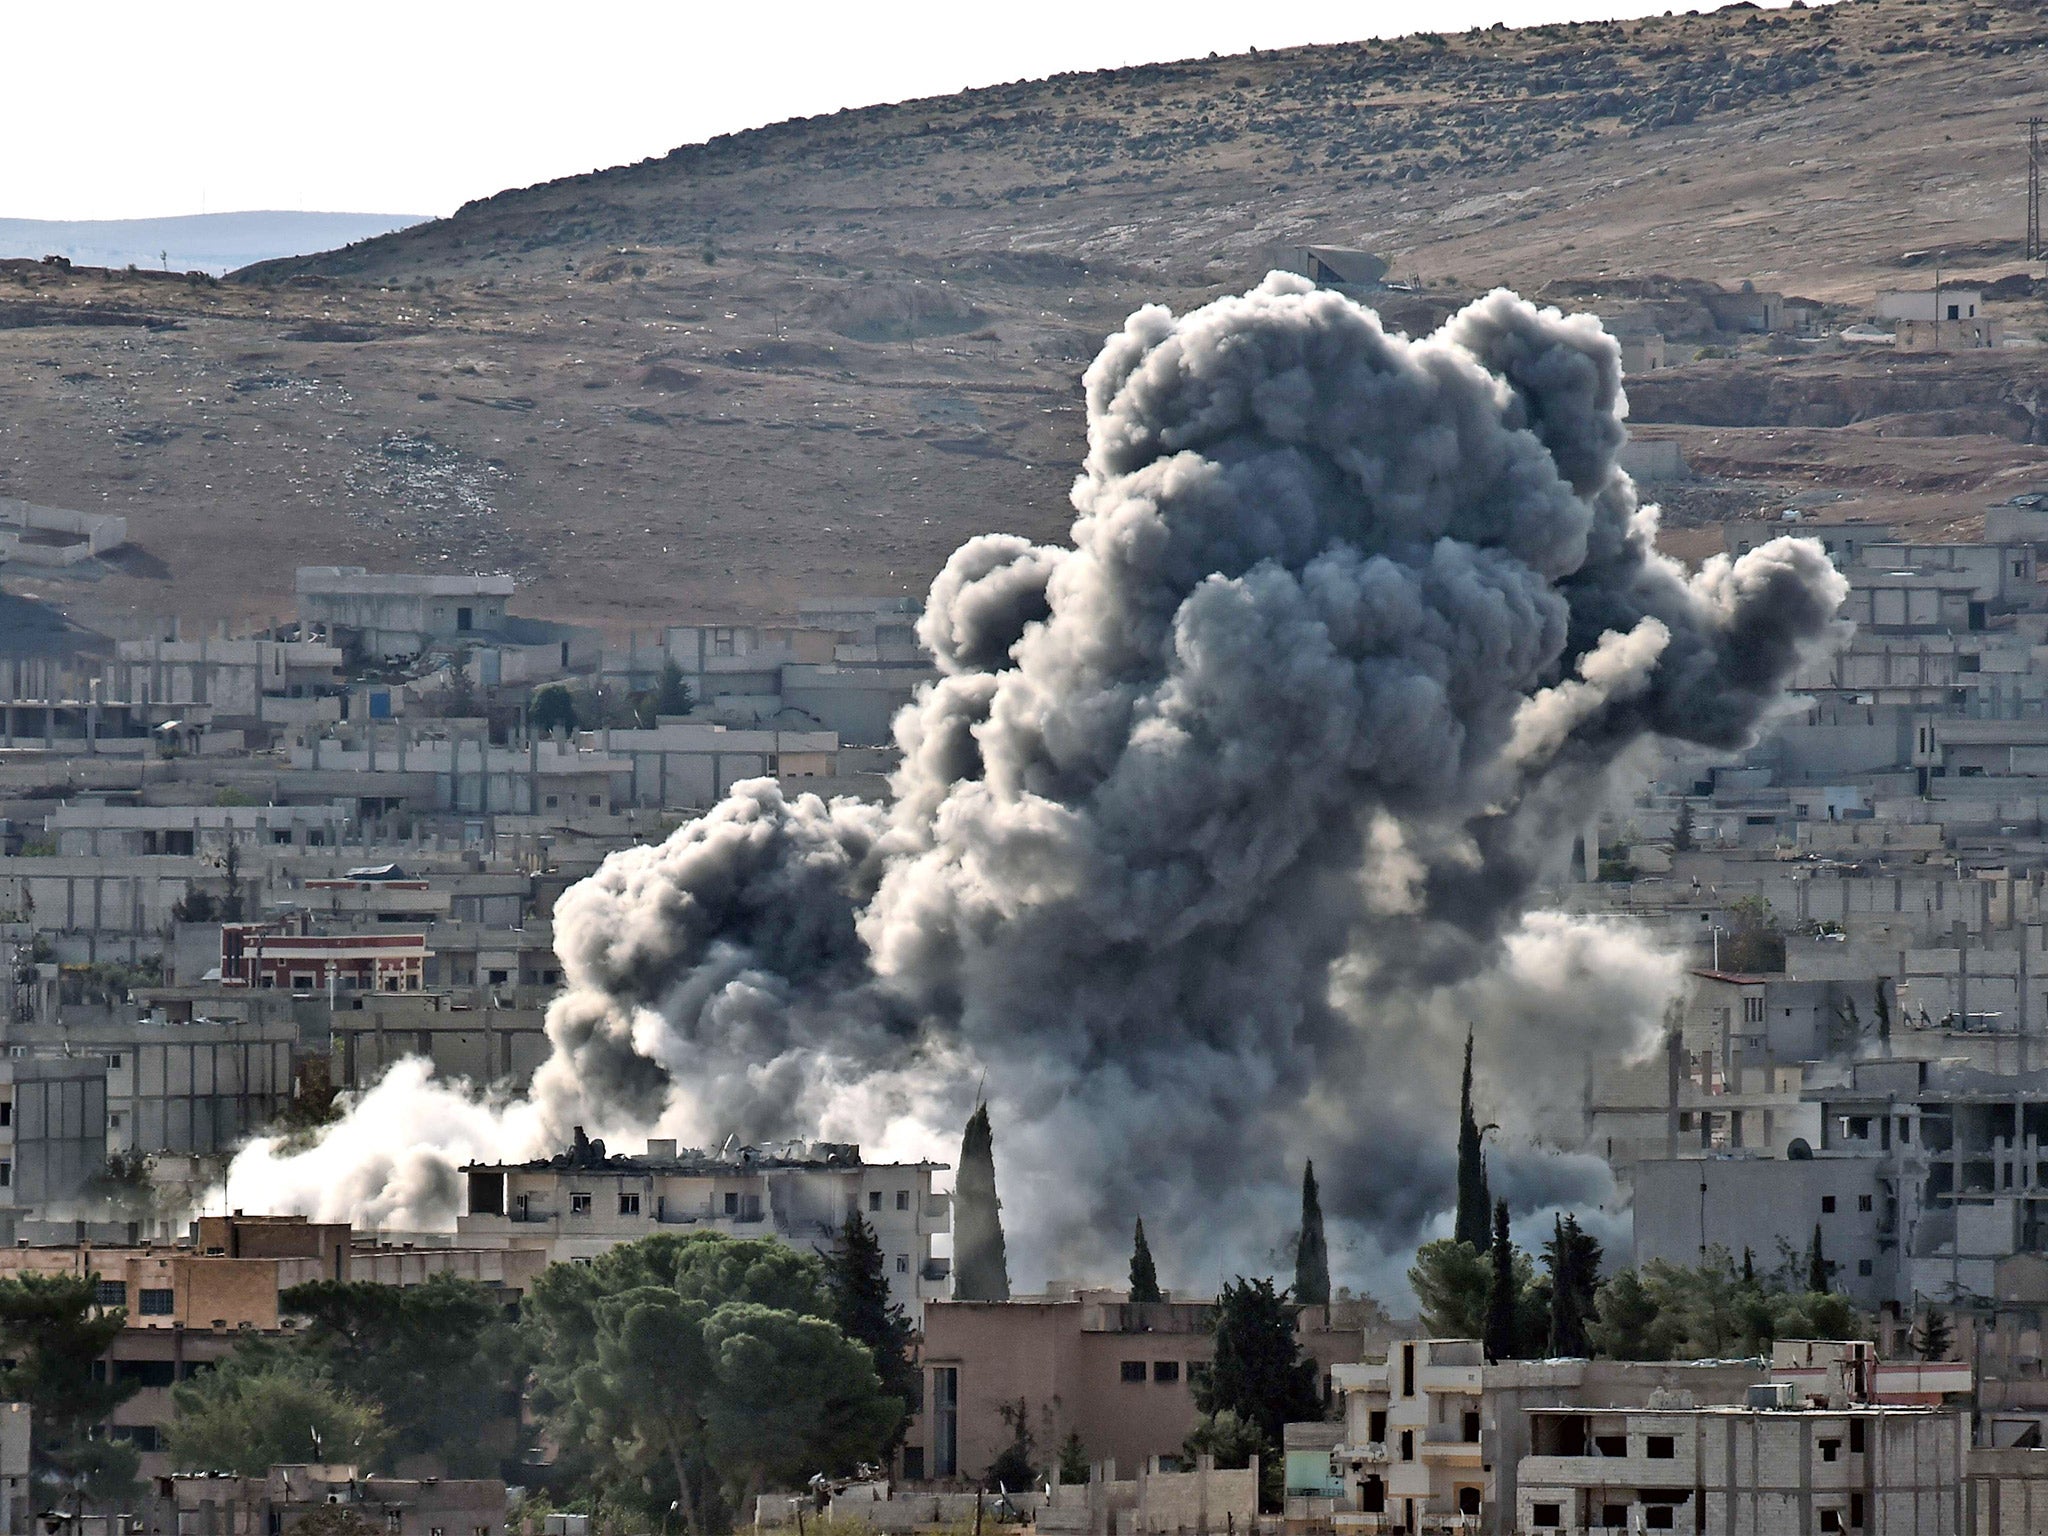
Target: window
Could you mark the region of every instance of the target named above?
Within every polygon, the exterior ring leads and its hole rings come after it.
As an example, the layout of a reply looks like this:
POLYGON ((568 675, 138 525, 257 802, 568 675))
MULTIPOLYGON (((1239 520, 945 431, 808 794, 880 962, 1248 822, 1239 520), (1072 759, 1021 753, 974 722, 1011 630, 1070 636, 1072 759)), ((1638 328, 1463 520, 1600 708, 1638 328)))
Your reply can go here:
POLYGON ((590 1215, 592 1210, 592 1196, 588 1193, 572 1192, 570 1196, 570 1211, 572 1215, 590 1215))
POLYGON ((1532 1524, 1539 1528, 1556 1528, 1560 1526, 1561 1505, 1553 1502, 1538 1502, 1531 1505, 1531 1514, 1532 1524))
POLYGON ((641 1214, 641 1195, 637 1192, 621 1192, 618 1197, 618 1207, 620 1216, 637 1216, 641 1214))
POLYGON ((169 1288, 154 1288, 144 1287, 139 1290, 139 1313, 144 1316, 169 1316, 174 1314, 174 1291, 169 1288))
POLYGON ((104 1307, 125 1307, 127 1299, 127 1288, 125 1282, 100 1280, 95 1283, 95 1304, 104 1307))
POLYGON ((1629 1524, 1629 1506, 1625 1504, 1604 1504, 1601 1524, 1608 1529, 1625 1530, 1629 1524))
POLYGON ((509 971, 505 969, 490 969, 488 973, 488 983, 501 985, 507 983, 509 978, 509 971))
POLYGON ((1858 1199, 1858 1212, 1871 1212, 1873 1208, 1873 1196, 1869 1194, 1859 1194, 1858 1199))
POLYGON ((1155 1384, 1177 1384, 1180 1379, 1180 1362, 1171 1360, 1153 1362, 1152 1377, 1155 1384))
MULTIPOLYGON (((1849 1448, 1852 1453, 1859 1454, 1865 1452, 1867 1424, 1863 1419, 1853 1419, 1849 1426, 1849 1448)), ((1859 1519, 1856 1524, 1862 1524, 1859 1519)))
POLYGON ((903 1479, 907 1482, 918 1482, 924 1480, 924 1448, 920 1446, 905 1446, 902 1450, 903 1479))
POLYGON ((110 1069, 118 1069, 122 1067, 123 1063, 123 1056, 119 1053, 111 1053, 107 1059, 107 1064, 110 1069))
POLYGON ((1399 1445, 1399 1459, 1404 1462, 1414 1461, 1414 1438, 1412 1430, 1405 1429, 1400 1432, 1399 1445))
POLYGON ((1863 1277, 1870 1277, 1873 1272, 1873 1261, 1869 1259, 1860 1259, 1858 1263, 1858 1276, 1863 1277))
POLYGON ((907 1212, 910 1208, 910 1190, 897 1190, 895 1208, 900 1212, 907 1212))
POLYGON ((1462 1416, 1462 1439, 1465 1444, 1477 1444, 1480 1439, 1480 1413, 1475 1410, 1466 1410, 1462 1416))
POLYGON ((1415 1346, 1411 1343, 1402 1346, 1402 1396, 1412 1398, 1415 1394, 1415 1346))
POLYGON ((1823 1532, 1841 1532, 1843 1528, 1841 1513, 1838 1509, 1823 1509, 1818 1512, 1819 1520, 1819 1529, 1823 1532))
POLYGON ((558 808, 558 804, 559 796, 550 794, 545 799, 545 806, 549 809, 554 809, 558 808))
POLYGON ((1953 321, 1961 319, 1961 306, 1957 304, 1951 304, 1947 306, 1947 319, 1953 321))
POLYGON ((1459 1514, 1467 1516, 1476 1516, 1481 1513, 1482 1493, 1480 1487, 1465 1485, 1457 1489, 1457 1506, 1459 1514))
MULTIPOLYGON (((473 609, 467 606, 457 607, 456 618, 456 627, 459 632, 467 632, 472 630, 474 618, 473 609)), ((434 1536, 440 1536, 440 1532, 436 1532, 434 1536)))
POLYGON ((127 1442, 140 1452, 152 1452, 162 1449, 162 1437, 157 1425, 115 1425, 107 1427, 110 1440, 127 1442))
POLYGON ((1818 1441, 1821 1460, 1830 1463, 1835 1462, 1838 1458, 1842 1442, 1836 1438, 1829 1438, 1818 1441))
POLYGON ((726 1216, 737 1216, 739 1209, 739 1195, 735 1192, 729 1192, 724 1195, 723 1205, 726 1216))
POLYGON ((0 1127, 12 1126, 12 1100, 0 1100, 0 1127))
POLYGON ((883 1209, 883 1195, 881 1191, 870 1191, 868 1199, 868 1211, 878 1213, 883 1209))
POLYGON ((1675 1437, 1654 1435, 1646 1438, 1646 1456, 1650 1459, 1675 1459, 1675 1437))
POLYGON ((1387 1412, 1383 1410, 1369 1410, 1369 1421, 1368 1440, 1375 1443, 1383 1443, 1386 1437, 1387 1425, 1387 1412))
POLYGON ((1146 1362, 1139 1360, 1125 1360, 1120 1364, 1120 1380, 1125 1383, 1142 1383, 1147 1379, 1146 1362))
POLYGON ((1674 1511, 1672 1505, 1646 1505, 1645 1514, 1645 1528, 1652 1530, 1670 1530, 1675 1528, 1674 1511))
POLYGON ((1597 1453, 1603 1457, 1624 1458, 1628 1453, 1627 1439, 1625 1434, 1594 1435, 1594 1446, 1597 1453))
POLYGON ((1823 1214, 1833 1214, 1836 1209, 1836 1197, 1831 1195, 1821 1197, 1821 1210, 1823 1214))
POLYGON ((10 1160, 0 1160, 0 1188, 10 1187, 12 1166, 10 1160))
POLYGON ((1746 1023, 1762 1023, 1764 1019, 1764 999, 1761 995, 1744 998, 1744 1019, 1746 1023))
POLYGON ((907 1274, 909 1270, 909 1260, 907 1255, 898 1254, 895 1258, 895 1269, 897 1274, 907 1274))

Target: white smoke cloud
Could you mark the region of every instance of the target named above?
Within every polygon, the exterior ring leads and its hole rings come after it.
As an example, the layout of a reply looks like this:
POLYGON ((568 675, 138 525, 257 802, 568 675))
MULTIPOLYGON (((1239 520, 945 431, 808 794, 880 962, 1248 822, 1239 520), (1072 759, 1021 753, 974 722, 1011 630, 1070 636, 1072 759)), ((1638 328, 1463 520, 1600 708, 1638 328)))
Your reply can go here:
POLYGON ((1655 550, 1656 518, 1615 463, 1624 435, 1618 347, 1597 325, 1495 292, 1420 341, 1387 334, 1369 309, 1280 274, 1181 318, 1154 306, 1134 313, 1086 373, 1089 439, 1070 544, 1052 549, 1003 534, 969 540, 936 579, 921 630, 942 675, 896 723, 904 758, 886 809, 749 784, 660 846, 620 852, 557 906, 566 988, 548 1015, 554 1051, 525 1103, 478 1111, 412 1070, 311 1153, 281 1158, 259 1143, 235 1162, 237 1203, 436 1215, 437 1171, 468 1155, 527 1155, 579 1124, 615 1138, 657 1130, 701 1144, 819 1134, 947 1156, 985 1074, 1014 1275, 1115 1271, 1134 1215, 1143 1214, 1165 1277, 1200 1283, 1266 1249, 1292 1221, 1302 1158, 1316 1158, 1336 1252, 1377 1276, 1449 1205, 1457 1043, 1474 1021, 1504 1128, 1494 1179, 1524 1213, 1601 1198, 1595 1161, 1536 1152, 1529 1138, 1570 1118, 1589 1053, 1638 1049, 1677 985, 1675 968, 1616 927, 1528 912, 1542 871, 1600 802, 1632 747, 1660 734, 1724 749, 1745 744, 1804 655, 1835 637, 1844 585, 1812 540, 1783 539, 1690 576, 1655 550))

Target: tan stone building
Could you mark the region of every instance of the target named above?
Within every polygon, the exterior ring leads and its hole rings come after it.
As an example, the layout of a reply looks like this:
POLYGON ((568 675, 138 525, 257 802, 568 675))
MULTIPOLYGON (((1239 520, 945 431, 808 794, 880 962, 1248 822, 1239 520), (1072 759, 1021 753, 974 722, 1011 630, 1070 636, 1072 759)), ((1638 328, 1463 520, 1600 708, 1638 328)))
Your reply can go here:
MULTIPOLYGON (((1214 1302, 1186 1300, 1134 1305, 1122 1291, 1083 1290, 1000 1302, 935 1301, 925 1306, 923 1355, 924 1408, 912 1424, 900 1467, 906 1480, 978 1477, 1015 1437, 1008 1415, 1022 1402, 1036 1456, 1049 1461, 1072 1433, 1091 1462, 1113 1461, 1125 1475, 1144 1467, 1150 1458, 1177 1455, 1197 1419, 1191 1384, 1213 1359, 1214 1302)), ((1376 1303, 1367 1301, 1304 1309, 1300 1322, 1303 1352, 1316 1359, 1326 1381, 1332 1368, 1358 1360, 1386 1333, 1386 1316, 1376 1303)))

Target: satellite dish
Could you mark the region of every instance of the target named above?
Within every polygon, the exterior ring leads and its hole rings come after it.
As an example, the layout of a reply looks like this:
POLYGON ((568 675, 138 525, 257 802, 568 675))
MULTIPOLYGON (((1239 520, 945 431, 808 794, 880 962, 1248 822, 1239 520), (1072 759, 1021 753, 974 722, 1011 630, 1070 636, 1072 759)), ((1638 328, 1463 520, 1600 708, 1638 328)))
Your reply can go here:
POLYGON ((1812 1160, 1814 1156, 1811 1146, 1804 1138, 1794 1138, 1787 1144, 1786 1155, 1789 1160, 1800 1161, 1812 1160))

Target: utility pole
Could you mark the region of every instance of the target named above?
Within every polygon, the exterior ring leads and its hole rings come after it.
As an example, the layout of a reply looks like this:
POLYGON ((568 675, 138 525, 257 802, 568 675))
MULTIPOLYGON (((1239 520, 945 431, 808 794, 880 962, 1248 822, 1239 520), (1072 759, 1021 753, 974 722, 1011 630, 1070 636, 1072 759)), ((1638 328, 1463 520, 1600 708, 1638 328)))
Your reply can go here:
POLYGON ((2028 192, 2025 255, 2028 261, 2040 259, 2045 255, 2041 231, 2041 131, 2045 120, 2040 116, 2032 116, 2026 122, 2028 133, 2028 192))

